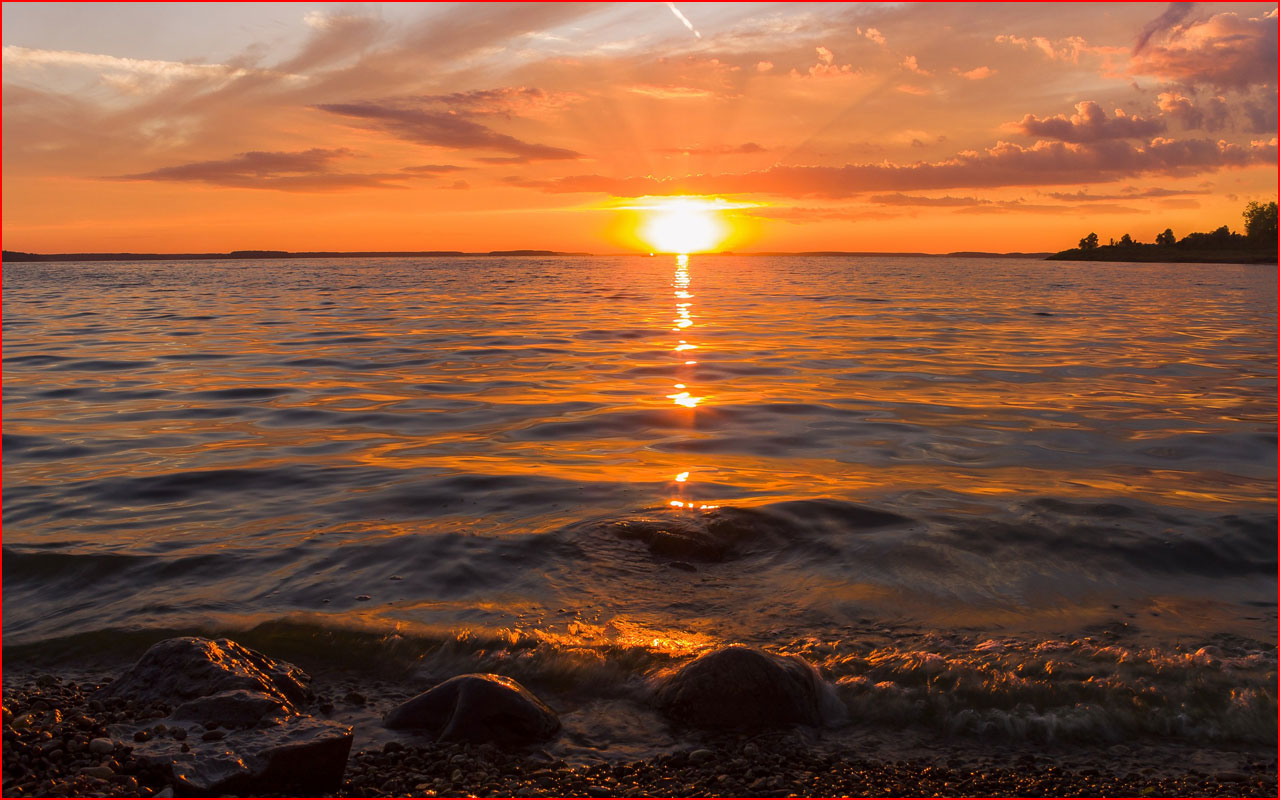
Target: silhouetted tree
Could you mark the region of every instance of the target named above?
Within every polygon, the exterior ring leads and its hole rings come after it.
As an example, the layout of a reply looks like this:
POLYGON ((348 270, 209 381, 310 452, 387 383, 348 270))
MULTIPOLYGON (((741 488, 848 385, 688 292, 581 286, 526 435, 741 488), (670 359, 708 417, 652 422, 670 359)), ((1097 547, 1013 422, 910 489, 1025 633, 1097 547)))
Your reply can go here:
POLYGON ((1130 234, 1126 233, 1121 238, 1119 245, 1123 247, 1132 247, 1135 243, 1130 234))
POLYGON ((1162 246, 1171 246, 1176 244, 1176 238, 1170 227, 1166 229, 1164 232, 1159 234, 1155 237, 1155 244, 1162 246))
POLYGON ((1098 248, 1098 235, 1092 232, 1079 241, 1079 249, 1084 250, 1092 250, 1098 248))
POLYGON ((1277 237, 1277 202, 1272 202, 1265 205, 1257 202, 1250 202, 1243 213, 1247 238, 1256 241, 1275 241, 1277 237))

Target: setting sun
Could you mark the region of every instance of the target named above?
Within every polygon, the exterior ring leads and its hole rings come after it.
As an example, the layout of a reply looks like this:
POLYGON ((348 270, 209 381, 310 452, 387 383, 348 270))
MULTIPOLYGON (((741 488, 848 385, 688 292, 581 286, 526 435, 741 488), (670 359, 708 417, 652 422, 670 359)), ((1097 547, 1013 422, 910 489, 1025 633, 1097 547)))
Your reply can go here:
POLYGON ((693 197, 678 197, 674 198, 658 198, 641 210, 644 217, 638 232, 641 239, 657 251, 680 253, 704 252, 715 248, 723 243, 729 234, 729 227, 723 216, 723 211, 728 206, 724 202, 693 197))

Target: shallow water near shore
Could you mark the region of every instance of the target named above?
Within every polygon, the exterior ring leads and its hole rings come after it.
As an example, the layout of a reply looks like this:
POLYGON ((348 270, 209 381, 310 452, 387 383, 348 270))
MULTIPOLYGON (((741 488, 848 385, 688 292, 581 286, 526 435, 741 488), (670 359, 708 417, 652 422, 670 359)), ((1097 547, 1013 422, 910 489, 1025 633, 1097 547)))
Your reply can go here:
POLYGON ((128 658, 167 633, 224 633, 313 670, 347 669, 408 685, 478 670, 508 673, 548 697, 584 739, 560 747, 635 752, 667 735, 638 715, 653 675, 711 647, 737 641, 804 656, 820 668, 854 721, 1042 741, 1274 742, 1276 726, 1275 269, 1260 266, 1061 263, 1015 259, 727 257, 723 256, 328 260, 4 265, 4 637, 7 660, 128 658))

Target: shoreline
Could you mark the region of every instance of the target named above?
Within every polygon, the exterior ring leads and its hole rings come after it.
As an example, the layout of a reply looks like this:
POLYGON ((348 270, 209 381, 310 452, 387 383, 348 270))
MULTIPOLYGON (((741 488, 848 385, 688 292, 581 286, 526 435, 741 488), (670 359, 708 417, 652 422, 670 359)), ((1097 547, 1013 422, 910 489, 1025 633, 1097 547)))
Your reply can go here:
MULTIPOLYGON (((956 736, 909 726, 896 730, 855 724, 836 730, 795 727, 760 733, 712 733, 678 729, 665 750, 639 754, 603 746, 581 747, 562 741, 531 747, 436 743, 424 736, 381 729, 381 711, 398 700, 385 681, 368 681, 349 671, 328 671, 314 677, 316 700, 309 711, 317 718, 356 725, 357 733, 340 789, 323 797, 468 796, 1077 796, 1122 797, 1276 796, 1277 766, 1275 748, 1262 745, 1212 746, 1176 740, 1136 740, 1122 745, 1058 744, 956 736)), ((4 796, 170 796, 171 781, 131 760, 131 743, 117 738, 113 752, 90 753, 84 743, 163 716, 171 709, 143 704, 92 701, 88 695, 110 679, 106 672, 61 668, 60 674, 12 663, 4 676, 4 796)))

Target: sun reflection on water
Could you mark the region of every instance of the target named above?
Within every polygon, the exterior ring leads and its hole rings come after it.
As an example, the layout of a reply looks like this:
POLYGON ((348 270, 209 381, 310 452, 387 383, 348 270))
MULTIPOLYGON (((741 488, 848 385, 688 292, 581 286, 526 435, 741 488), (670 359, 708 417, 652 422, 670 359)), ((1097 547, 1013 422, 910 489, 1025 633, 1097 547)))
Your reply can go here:
MULTIPOLYGON (((691 290, 690 260, 686 253, 676 256, 676 264, 672 284, 676 317, 673 321, 672 331, 688 336, 695 323, 695 316, 693 312, 695 295, 691 290)), ((695 394, 693 389, 694 377, 692 368, 698 364, 697 360, 685 360, 675 363, 677 382, 672 385, 676 391, 664 396, 678 406, 696 410, 707 398, 695 394)), ((690 470, 677 473, 674 479, 678 497, 669 501, 670 507, 693 510, 705 510, 719 507, 684 499, 684 495, 690 484, 690 470)), ((676 354, 699 348, 687 339, 679 339, 673 349, 676 354)))

